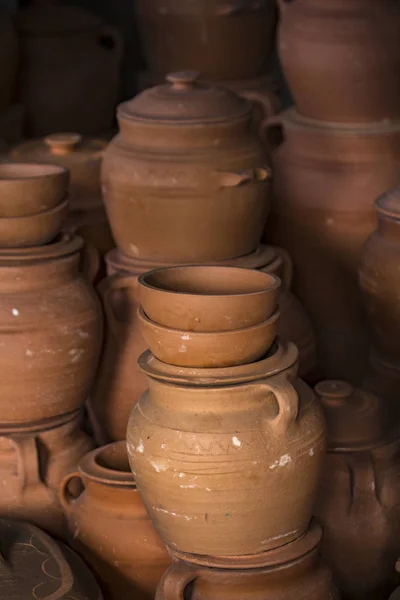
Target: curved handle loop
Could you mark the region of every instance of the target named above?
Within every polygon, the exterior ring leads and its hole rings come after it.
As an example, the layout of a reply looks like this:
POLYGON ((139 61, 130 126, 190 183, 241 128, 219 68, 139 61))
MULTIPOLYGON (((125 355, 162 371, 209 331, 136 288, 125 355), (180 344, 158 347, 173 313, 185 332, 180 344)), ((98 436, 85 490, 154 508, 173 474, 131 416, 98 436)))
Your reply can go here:
POLYGON ((283 267, 283 271, 281 277, 284 289, 289 290, 291 289, 293 278, 293 263, 290 255, 288 251, 279 246, 276 246, 277 252, 278 250, 279 255, 282 259, 283 267))
POLYGON ((283 123, 282 118, 280 114, 276 115, 276 114, 265 119, 260 125, 260 136, 263 141, 267 146, 270 153, 273 154, 274 152, 280 144, 275 144, 277 145, 272 144, 268 138, 268 130, 274 128, 278 128, 283 132, 283 123))
POLYGON ((100 44, 104 38, 110 38, 114 44, 114 48, 107 48, 115 51, 119 60, 121 60, 123 56, 123 46, 124 48, 123 38, 119 31, 115 28, 111 26, 107 25, 103 25, 99 33, 98 37, 100 44))
POLYGON ((257 382, 260 386, 265 388, 274 395, 279 407, 279 411, 277 416, 268 420, 268 425, 278 432, 279 435, 285 435, 289 429, 297 420, 299 408, 299 398, 298 393, 293 384, 289 381, 285 375, 277 375, 257 382))
POLYGON ((59 487, 59 492, 58 494, 60 503, 65 513, 65 514, 69 514, 72 509, 73 504, 79 497, 80 494, 76 497, 71 494, 68 487, 70 483, 73 479, 79 479, 83 486, 83 482, 81 474, 77 470, 76 472, 72 472, 65 476, 62 480, 59 487))
MULTIPOLYGON (((101 298, 109 329, 117 339, 121 338, 122 332, 122 327, 125 322, 118 316, 114 302, 113 295, 118 291, 122 292, 133 291, 133 296, 137 296, 137 278, 134 276, 122 276, 118 274, 115 274, 106 278, 97 286, 97 290, 101 298)), ((132 313, 135 317, 139 307, 139 303, 134 300, 134 303, 132 307, 132 313)))
MULTIPOLYGON (((84 245, 82 250, 81 259, 81 271, 84 275, 87 280, 93 285, 100 270, 101 262, 100 254, 93 244, 85 240, 84 241, 84 245)), ((79 226, 76 231, 79 236, 79 226)))
POLYGON ((250 102, 258 105, 261 107, 263 114, 263 118, 259 126, 260 132, 260 137, 264 136, 264 131, 268 126, 270 119, 275 116, 279 109, 279 102, 273 92, 267 90, 263 92, 256 90, 241 90, 240 95, 250 102))
POLYGON ((23 490, 31 486, 34 487, 42 487, 47 489, 47 487, 41 479, 38 448, 36 437, 12 437, 10 440, 16 451, 18 463, 18 474, 20 475, 21 485, 21 489, 23 490))
POLYGON ((184 564, 179 562, 177 563, 172 563, 171 565, 165 574, 160 584, 160 588, 162 591, 162 596, 163 600, 185 600, 185 588, 198 577, 199 571, 186 563, 184 564))
POLYGON ((374 504, 376 500, 379 504, 381 503, 379 494, 378 481, 375 464, 370 453, 368 452, 353 452, 348 458, 348 465, 351 473, 352 491, 351 496, 353 500, 353 504, 359 501, 364 504, 370 498, 374 504), (364 493, 368 490, 368 494, 364 493))

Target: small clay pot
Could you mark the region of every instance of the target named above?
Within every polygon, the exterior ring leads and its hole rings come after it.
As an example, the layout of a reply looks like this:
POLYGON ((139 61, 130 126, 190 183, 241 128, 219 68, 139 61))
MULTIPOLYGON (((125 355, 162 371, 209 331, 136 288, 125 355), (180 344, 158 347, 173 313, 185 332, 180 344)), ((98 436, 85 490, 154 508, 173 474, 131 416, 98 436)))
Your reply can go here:
POLYGON ((68 521, 72 546, 75 547, 97 574, 105 596, 109 600, 117 600, 132 598, 139 600, 153 600, 158 582, 171 561, 166 549, 155 531, 142 502, 129 466, 125 442, 118 442, 97 449, 84 456, 79 464, 79 471, 65 478, 60 487, 60 496, 68 521), (77 497, 70 488, 73 481, 78 478, 83 483, 84 489, 77 497))
MULTIPOLYGON (((29 163, 1 163, 0 168, 0 218, 29 217, 33 215, 54 209, 66 198, 69 184, 69 174, 66 168, 48 164, 44 165, 29 163)), ((7 229, 13 226, 8 224, 7 229)))
POLYGON ((151 271, 139 277, 138 281, 141 307, 148 318, 156 323, 166 327, 196 332, 220 332, 248 328, 268 320, 276 309, 281 286, 280 280, 273 275, 254 270, 225 267, 197 267, 191 266, 170 268, 151 271))
POLYGON ((218 332, 212 332, 181 330, 163 327, 147 318, 142 309, 139 309, 138 316, 141 333, 148 347, 159 360, 176 366, 205 368, 214 367, 227 367, 250 363, 258 360, 266 354, 271 347, 276 337, 279 315, 279 311, 275 312, 271 318, 259 324, 247 328, 218 332))

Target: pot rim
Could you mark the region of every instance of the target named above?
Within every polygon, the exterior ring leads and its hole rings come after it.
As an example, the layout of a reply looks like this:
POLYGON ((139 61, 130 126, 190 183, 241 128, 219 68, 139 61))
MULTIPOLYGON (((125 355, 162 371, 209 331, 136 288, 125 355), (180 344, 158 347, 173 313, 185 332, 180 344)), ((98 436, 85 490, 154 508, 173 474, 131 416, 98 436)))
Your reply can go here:
POLYGON ((126 441, 117 441, 97 448, 87 453, 80 461, 78 465, 78 470, 82 476, 101 484, 105 485, 129 488, 137 491, 137 487, 134 476, 131 470, 125 471, 109 468, 100 464, 98 459, 102 453, 113 448, 119 449, 125 446, 128 455, 126 441))
POLYGON ((69 196, 65 198, 55 206, 49 209, 33 213, 16 216, 1 217, 2 222, 6 225, 8 224, 12 225, 17 224, 17 220, 19 225, 23 225, 23 221, 31 222, 34 221, 38 221, 44 218, 50 217, 55 214, 59 212, 63 212, 69 205, 69 196))
POLYGON ((384 216, 397 221, 400 221, 400 188, 396 187, 378 196, 375 202, 375 209, 379 216, 384 216))
POLYGON ((53 242, 40 246, 35 246, 23 248, 0 248, 0 264, 9 263, 15 264, 15 266, 22 266, 26 263, 46 261, 52 259, 63 258, 74 254, 82 250, 84 243, 83 239, 79 236, 72 235, 67 233, 62 233, 57 236, 53 242))
POLYGON ((69 173, 69 169, 65 167, 51 163, 44 163, 32 161, 26 161, 22 162, 16 161, 8 161, 0 164, 0 190, 2 182, 15 182, 34 181, 57 178, 59 176, 64 175, 69 173), (3 170, 6 174, 8 169, 11 170, 21 171, 20 175, 15 174, 15 176, 3 176, 2 173, 3 170))

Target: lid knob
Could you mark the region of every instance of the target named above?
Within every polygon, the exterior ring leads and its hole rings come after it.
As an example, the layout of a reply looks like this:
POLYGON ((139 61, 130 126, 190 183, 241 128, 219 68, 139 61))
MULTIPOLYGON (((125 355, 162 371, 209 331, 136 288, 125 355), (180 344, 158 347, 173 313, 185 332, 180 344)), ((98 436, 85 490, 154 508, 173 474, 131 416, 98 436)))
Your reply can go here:
POLYGON ((196 71, 182 71, 178 72, 172 73, 166 75, 166 80, 172 84, 173 89, 180 90, 184 90, 193 89, 194 85, 198 80, 200 76, 200 73, 196 71))
POLYGON ((57 134, 48 135, 44 140, 47 145, 51 151, 54 155, 64 155, 72 152, 82 141, 82 136, 77 133, 61 133, 57 134))
POLYGON ((344 381, 338 380, 326 380, 317 384, 314 389, 316 393, 320 399, 323 403, 335 404, 347 400, 352 396, 354 392, 354 388, 348 383, 344 381))

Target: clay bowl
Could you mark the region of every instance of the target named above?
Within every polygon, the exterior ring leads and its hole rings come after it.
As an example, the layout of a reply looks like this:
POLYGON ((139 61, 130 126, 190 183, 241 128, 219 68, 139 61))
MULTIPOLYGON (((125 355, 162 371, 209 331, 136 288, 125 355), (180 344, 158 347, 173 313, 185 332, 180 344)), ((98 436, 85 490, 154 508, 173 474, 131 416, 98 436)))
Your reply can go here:
POLYGON ((5 248, 27 247, 43 245, 51 241, 57 236, 68 213, 68 200, 65 200, 53 208, 46 211, 31 215, 9 218, 0 218, 0 247, 5 248))
POLYGON ((143 338, 154 356, 161 361, 175 366, 204 368, 219 367, 228 367, 251 363, 263 357, 271 347, 276 337, 279 317, 278 309, 268 320, 250 327, 230 331, 198 332, 170 328, 162 326, 149 319, 141 307, 138 312, 139 321, 143 338))
POLYGON ((67 168, 49 164, 23 163, 0 163, 0 217, 23 217, 43 212, 54 208, 66 198, 69 182, 69 172, 67 168))
POLYGON ((154 322, 169 328, 191 331, 216 332, 239 330, 263 323, 271 317, 276 309, 281 285, 280 279, 268 273, 244 268, 211 266, 187 266, 166 268, 149 271, 138 278, 141 305, 146 315, 154 322))

